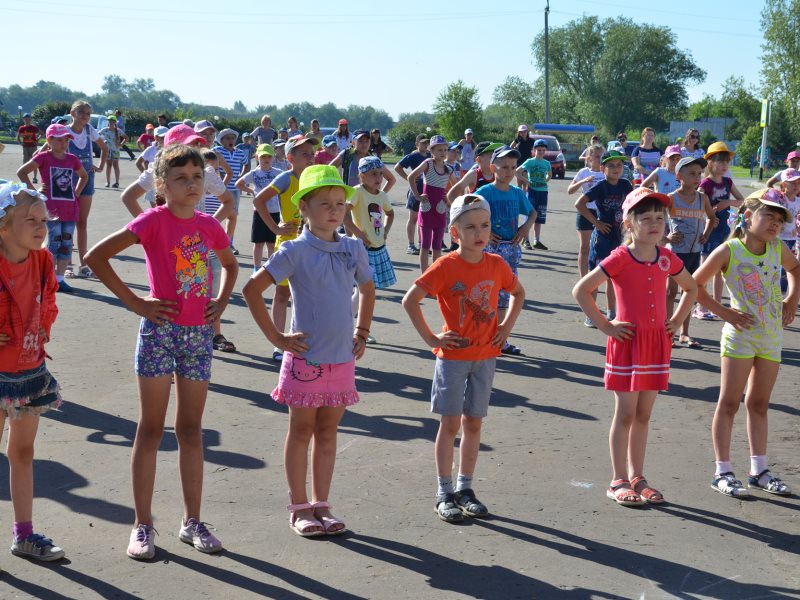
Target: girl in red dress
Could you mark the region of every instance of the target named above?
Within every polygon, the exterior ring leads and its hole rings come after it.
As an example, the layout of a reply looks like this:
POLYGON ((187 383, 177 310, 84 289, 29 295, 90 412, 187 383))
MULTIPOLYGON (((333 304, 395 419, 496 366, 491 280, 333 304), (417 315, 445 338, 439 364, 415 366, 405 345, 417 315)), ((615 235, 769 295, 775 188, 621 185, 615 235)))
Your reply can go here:
POLYGON ((638 506, 644 503, 660 503, 664 501, 663 495, 649 485, 643 474, 643 469, 650 416, 658 391, 667 389, 668 385, 672 335, 688 315, 697 294, 696 284, 678 256, 659 244, 663 237, 669 197, 642 187, 630 193, 623 204, 623 227, 626 231, 626 241, 577 283, 572 293, 585 313, 608 338, 606 351, 605 388, 614 392, 615 410, 609 435, 609 443, 613 477, 606 496, 624 506, 638 506), (610 278, 617 298, 618 308, 616 319, 609 321, 596 305, 593 293, 610 278), (666 315, 666 285, 670 276, 685 292, 673 315, 666 315))

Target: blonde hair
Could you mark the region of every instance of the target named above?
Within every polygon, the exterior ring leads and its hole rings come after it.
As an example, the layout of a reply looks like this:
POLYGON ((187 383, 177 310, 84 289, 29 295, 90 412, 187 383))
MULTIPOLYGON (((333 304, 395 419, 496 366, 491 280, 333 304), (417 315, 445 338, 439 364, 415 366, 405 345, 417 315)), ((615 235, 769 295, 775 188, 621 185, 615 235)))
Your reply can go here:
POLYGON ((88 107, 91 111, 91 104, 85 99, 80 99, 73 102, 70 111, 71 116, 77 109, 84 107, 88 107))
POLYGON ((655 136, 655 130, 651 127, 645 127, 641 132, 640 139, 640 141, 643 145, 644 141, 644 137, 647 132, 652 132, 655 136))
MULTIPOLYGON (((22 208, 26 208, 26 214, 30 212, 31 208, 39 203, 44 206, 49 220, 50 216, 46 206, 46 201, 41 195, 28 193, 24 190, 19 190, 11 195, 15 201, 15 205, 10 205, 5 208, 5 214, 0 219, 0 230, 6 229, 10 228, 11 222, 15 213, 22 208)), ((2 245, 1 240, 0 245, 2 245)))

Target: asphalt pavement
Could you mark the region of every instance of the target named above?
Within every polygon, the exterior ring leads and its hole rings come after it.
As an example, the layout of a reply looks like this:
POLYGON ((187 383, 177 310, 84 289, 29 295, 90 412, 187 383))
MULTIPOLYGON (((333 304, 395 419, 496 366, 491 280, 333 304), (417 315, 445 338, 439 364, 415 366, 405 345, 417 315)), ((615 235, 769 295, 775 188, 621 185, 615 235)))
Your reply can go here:
MULTIPOLYGON (((570 291, 577 278, 573 199, 566 194, 567 180, 551 182, 548 221, 541 236, 549 251, 525 251, 519 275, 528 297, 511 341, 522 348, 524 356, 499 358, 491 407, 484 428, 474 488, 493 516, 450 526, 435 517, 433 443, 439 421, 428 411, 433 360, 407 319, 399 301, 418 273, 416 258, 405 254, 405 185, 398 185, 390 194, 398 216, 387 244, 400 280, 394 288, 379 291, 372 331, 379 343, 369 347, 356 372, 361 401, 342 419, 331 503, 352 531, 338 538, 306 540, 289 531, 282 449, 288 414, 267 395, 277 382, 278 366, 270 360, 271 347, 254 324, 239 293, 252 268, 248 240, 252 199, 244 197, 236 240, 241 270, 233 299, 224 316, 223 332, 238 346, 237 354, 216 353, 203 428, 206 458, 203 516, 226 546, 221 555, 203 555, 177 538, 182 509, 174 430, 168 425, 159 455, 154 501, 157 555, 150 563, 135 562, 124 555, 133 518, 129 463, 137 419, 137 395, 132 366, 138 321, 97 280, 75 279, 76 296, 58 296, 60 314, 52 333, 50 368, 63 387, 64 407, 43 417, 36 447, 34 525, 66 549, 67 559, 43 566, 0 552, 0 598, 92 599, 221 598, 448 599, 453 598, 530 599, 800 598, 800 499, 755 493, 750 500, 730 499, 710 490, 714 461, 709 429, 719 389, 719 322, 692 322, 692 332, 704 348, 674 350, 670 391, 659 395, 652 421, 646 473, 669 501, 661 507, 626 510, 604 496, 611 475, 607 439, 614 399, 602 386, 605 340, 598 331, 587 329, 570 291)), ((800 492, 800 334, 796 323, 786 331, 782 366, 770 409, 770 467, 800 492)), ((106 189, 101 175, 90 219, 90 240, 95 242, 129 222, 116 190, 106 189)), ((134 248, 112 261, 122 278, 139 293, 147 293, 147 278, 141 248, 134 248)), ((733 438, 733 465, 742 479, 749 465, 743 409, 737 417, 733 438)), ((12 518, 5 456, 0 454, 0 523, 9 545, 12 518)), ((0 158, 0 177, 12 176, 21 161, 20 148, 8 145, 0 158)), ((136 176, 133 163, 122 159, 122 188, 136 176)), ((439 324, 435 303, 425 300, 423 309, 430 323, 439 324)))

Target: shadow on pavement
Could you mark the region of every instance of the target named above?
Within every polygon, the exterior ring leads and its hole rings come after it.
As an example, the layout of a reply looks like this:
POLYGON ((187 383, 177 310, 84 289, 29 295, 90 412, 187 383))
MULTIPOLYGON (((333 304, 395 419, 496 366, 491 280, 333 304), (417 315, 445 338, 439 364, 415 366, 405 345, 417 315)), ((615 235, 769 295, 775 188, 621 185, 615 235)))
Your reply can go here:
MULTIPOLYGON (((127 592, 105 581, 68 567, 72 563, 66 559, 54 563, 34 563, 38 566, 59 575, 83 588, 93 591, 101 598, 112 598, 122 600, 139 600, 140 597, 127 592)), ((44 587, 30 581, 17 578, 13 574, 6 571, 1 576, 3 585, 29 595, 30 597, 51 600, 74 600, 74 598, 62 594, 51 588, 44 587)))

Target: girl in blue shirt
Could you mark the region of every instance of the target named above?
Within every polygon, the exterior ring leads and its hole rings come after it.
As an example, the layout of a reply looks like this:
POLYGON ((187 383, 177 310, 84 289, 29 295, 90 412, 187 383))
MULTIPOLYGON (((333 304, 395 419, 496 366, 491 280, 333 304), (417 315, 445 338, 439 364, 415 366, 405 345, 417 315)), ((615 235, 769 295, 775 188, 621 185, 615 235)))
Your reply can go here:
POLYGON ((256 322, 268 339, 284 353, 278 385, 271 394, 274 400, 289 407, 289 427, 284 448, 284 461, 289 491, 290 529, 304 537, 341 534, 346 530, 345 523, 332 515, 328 501, 336 454, 336 436, 339 423, 347 406, 355 404, 359 398, 355 385, 355 361, 364 354, 375 301, 375 291, 366 251, 361 240, 337 234, 346 212, 346 203, 355 190, 344 184, 335 166, 315 165, 305 169, 299 179, 299 189, 292 197, 307 225, 295 240, 284 242, 244 287, 243 295, 256 322), (288 278, 294 304, 291 333, 285 334, 277 329, 264 304, 263 295, 267 287, 288 278), (351 294, 354 279, 359 289, 358 319, 354 331, 351 294), (312 437, 312 488, 310 502, 307 491, 308 450, 312 437), (320 299, 324 299, 325 306, 320 310, 320 299))

